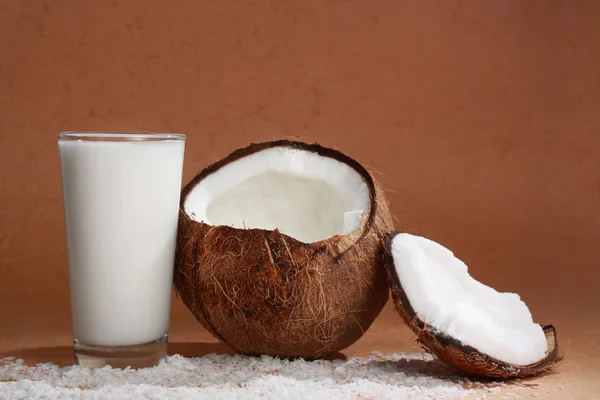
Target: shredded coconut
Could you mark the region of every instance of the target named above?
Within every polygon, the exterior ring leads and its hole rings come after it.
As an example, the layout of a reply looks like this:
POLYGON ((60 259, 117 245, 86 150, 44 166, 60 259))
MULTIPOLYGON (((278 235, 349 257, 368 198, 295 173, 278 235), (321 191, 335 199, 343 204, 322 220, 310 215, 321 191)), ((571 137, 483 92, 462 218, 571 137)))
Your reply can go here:
POLYGON ((395 354, 387 356, 375 354, 366 359, 305 361, 301 360, 285 360, 266 356, 258 357, 235 356, 211 354, 200 358, 186 358, 179 355, 169 356, 154 368, 135 370, 127 368, 122 370, 108 367, 93 370, 77 366, 60 367, 51 363, 28 366, 13 358, 0 359, 0 399, 46 399, 50 398, 73 399, 218 399, 319 399, 328 400, 366 398, 389 399, 450 399, 461 398, 475 393, 473 389, 464 388, 466 381, 457 377, 431 360, 431 356, 423 354, 395 354))

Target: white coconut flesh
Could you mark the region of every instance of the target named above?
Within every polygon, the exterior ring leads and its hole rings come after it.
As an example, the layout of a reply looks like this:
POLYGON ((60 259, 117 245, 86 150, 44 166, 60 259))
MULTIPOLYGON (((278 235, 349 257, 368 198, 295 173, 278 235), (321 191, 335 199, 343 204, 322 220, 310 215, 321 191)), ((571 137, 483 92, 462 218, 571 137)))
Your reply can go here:
POLYGON ((438 243, 422 237, 401 233, 393 239, 391 249, 396 271, 404 291, 417 316, 425 323, 457 340, 497 359, 511 364, 526 365, 540 361, 545 355, 548 348, 546 339, 541 326, 533 322, 529 309, 516 293, 501 293, 477 281, 469 275, 467 266, 449 250, 438 243))
POLYGON ((184 202, 184 211, 193 219, 213 226, 224 225, 240 229, 253 228, 272 230, 277 228, 283 233, 305 243, 320 241, 335 235, 346 235, 355 231, 361 226, 361 214, 369 212, 370 202, 369 187, 357 171, 343 162, 307 151, 282 147, 275 147, 256 152, 227 164, 209 175, 193 188, 184 202))

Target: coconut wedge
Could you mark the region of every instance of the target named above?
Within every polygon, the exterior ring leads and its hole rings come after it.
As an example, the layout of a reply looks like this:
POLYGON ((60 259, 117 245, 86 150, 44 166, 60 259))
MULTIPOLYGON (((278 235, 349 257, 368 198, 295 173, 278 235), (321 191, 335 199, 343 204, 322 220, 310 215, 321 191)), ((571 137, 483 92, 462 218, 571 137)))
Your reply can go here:
POLYGON ((417 336, 424 349, 455 369, 475 376, 502 378, 526 377, 550 370, 561 361, 555 328, 551 325, 541 326, 533 322, 529 309, 515 293, 500 293, 472 278, 468 273, 467 266, 443 246, 428 239, 399 232, 393 232, 385 237, 385 259, 396 308, 403 320, 417 336))
POLYGON ((236 151, 202 171, 182 190, 174 281, 178 294, 202 325, 218 338, 242 354, 288 357, 320 358, 351 345, 368 329, 388 299, 389 289, 383 258, 383 239, 394 225, 382 190, 367 170, 356 161, 337 151, 313 144, 282 140, 251 145, 236 151))

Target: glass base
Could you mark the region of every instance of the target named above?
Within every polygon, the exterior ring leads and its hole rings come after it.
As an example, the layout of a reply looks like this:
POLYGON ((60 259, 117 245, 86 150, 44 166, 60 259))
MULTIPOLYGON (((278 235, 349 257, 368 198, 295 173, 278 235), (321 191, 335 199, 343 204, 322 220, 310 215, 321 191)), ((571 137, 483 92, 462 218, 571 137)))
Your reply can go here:
POLYGON ((93 368, 100 368, 106 366, 110 366, 114 368, 122 368, 130 367, 135 369, 153 367, 157 365, 162 358, 166 356, 167 350, 168 335, 164 335, 163 337, 155 341, 150 342, 137 345, 125 346, 103 346, 87 345, 74 339, 74 351, 76 364, 84 367, 93 368))

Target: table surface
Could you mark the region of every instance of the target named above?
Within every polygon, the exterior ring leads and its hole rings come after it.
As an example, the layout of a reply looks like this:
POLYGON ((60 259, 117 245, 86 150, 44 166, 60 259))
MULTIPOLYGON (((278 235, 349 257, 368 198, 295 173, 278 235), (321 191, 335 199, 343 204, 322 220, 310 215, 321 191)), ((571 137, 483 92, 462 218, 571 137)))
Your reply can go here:
MULTIPOLYGON (((584 323, 577 321, 581 316, 567 310, 555 312, 557 321, 548 321, 556 325, 559 333, 559 343, 565 355, 565 359, 555 372, 522 381, 518 384, 509 384, 498 393, 493 393, 480 389, 489 399, 502 398, 511 392, 522 398, 574 399, 600 399, 600 324, 598 318, 590 318, 584 323)), ((34 364, 40 362, 51 362, 61 365, 72 364, 70 319, 67 300, 63 298, 55 299, 48 305, 40 308, 39 299, 32 298, 31 304, 22 304, 18 313, 11 312, 11 306, 0 305, 0 356, 14 356, 23 359, 26 364, 34 364)), ((341 353, 347 358, 368 356, 373 350, 384 354, 399 353, 414 353, 420 351, 411 332, 401 321, 392 304, 388 302, 378 319, 360 340, 341 353)), ((199 325, 178 298, 174 298, 170 332, 169 353, 183 355, 188 357, 201 356, 210 353, 232 353, 231 348, 219 343, 199 325)), ((481 397, 476 395, 471 398, 481 397)))

